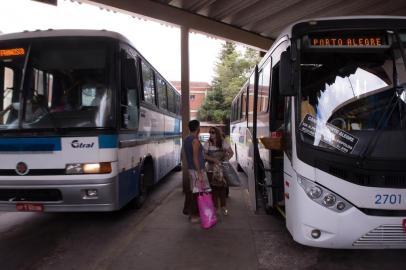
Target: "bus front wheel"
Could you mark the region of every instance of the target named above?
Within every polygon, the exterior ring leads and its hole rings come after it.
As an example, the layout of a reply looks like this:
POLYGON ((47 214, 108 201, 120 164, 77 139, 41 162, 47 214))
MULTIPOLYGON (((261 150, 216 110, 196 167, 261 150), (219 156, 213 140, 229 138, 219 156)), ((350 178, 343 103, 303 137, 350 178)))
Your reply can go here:
POLYGON ((147 196, 147 193, 148 189, 147 189, 145 173, 143 170, 140 174, 139 179, 139 192, 138 196, 134 199, 134 207, 137 209, 141 208, 145 201, 147 196))

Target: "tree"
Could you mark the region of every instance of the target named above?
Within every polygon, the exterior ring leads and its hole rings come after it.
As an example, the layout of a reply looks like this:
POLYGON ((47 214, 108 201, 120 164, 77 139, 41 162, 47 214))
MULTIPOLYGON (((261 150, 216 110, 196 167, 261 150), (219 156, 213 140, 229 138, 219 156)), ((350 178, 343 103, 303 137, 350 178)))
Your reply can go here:
POLYGON ((246 49, 243 55, 237 51, 234 43, 230 42, 226 42, 222 47, 222 49, 219 54, 218 61, 215 68, 215 75, 212 82, 212 89, 208 94, 202 106, 199 110, 198 115, 199 120, 207 121, 211 121, 219 123, 225 123, 229 121, 231 110, 231 104, 233 99, 239 91, 242 86, 247 79, 253 66, 260 60, 258 52, 252 49, 246 49))

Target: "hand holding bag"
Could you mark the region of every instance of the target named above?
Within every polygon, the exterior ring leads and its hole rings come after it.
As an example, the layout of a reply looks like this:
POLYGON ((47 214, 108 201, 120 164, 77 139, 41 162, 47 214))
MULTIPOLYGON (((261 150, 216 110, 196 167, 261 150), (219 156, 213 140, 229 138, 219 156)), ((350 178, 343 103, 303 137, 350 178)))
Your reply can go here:
POLYGON ((201 224, 201 227, 205 229, 209 229, 217 223, 217 219, 213 202, 212 196, 210 192, 205 192, 201 187, 201 189, 197 197, 197 201, 198 205, 201 224))

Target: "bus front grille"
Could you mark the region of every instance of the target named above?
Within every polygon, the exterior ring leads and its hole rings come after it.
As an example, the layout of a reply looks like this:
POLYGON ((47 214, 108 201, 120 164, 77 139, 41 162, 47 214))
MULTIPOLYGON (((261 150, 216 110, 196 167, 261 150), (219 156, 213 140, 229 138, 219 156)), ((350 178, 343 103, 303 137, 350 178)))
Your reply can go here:
POLYGON ((402 225, 381 225, 381 226, 370 231, 353 243, 353 247, 358 247, 383 248, 387 247, 392 248, 402 248, 406 247, 406 233, 402 225))
POLYGON ((342 168, 335 166, 329 166, 323 170, 335 176, 347 181, 358 185, 370 187, 393 188, 406 188, 406 171, 400 174, 396 174, 387 172, 385 173, 378 173, 370 174, 370 172, 356 172, 350 169, 346 168, 342 168))
POLYGON ((3 201, 14 202, 29 201, 33 202, 40 201, 62 201, 62 195, 60 191, 56 189, 0 189, 0 202, 3 201))

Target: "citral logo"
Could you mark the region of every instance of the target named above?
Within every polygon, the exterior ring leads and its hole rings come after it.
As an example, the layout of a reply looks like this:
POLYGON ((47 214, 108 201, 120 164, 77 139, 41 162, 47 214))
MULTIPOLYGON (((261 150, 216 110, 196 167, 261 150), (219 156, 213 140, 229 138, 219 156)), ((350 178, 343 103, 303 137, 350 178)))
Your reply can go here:
POLYGON ((91 143, 83 143, 78 140, 74 140, 71 142, 71 146, 74 148, 93 148, 94 144, 93 142, 91 143))

